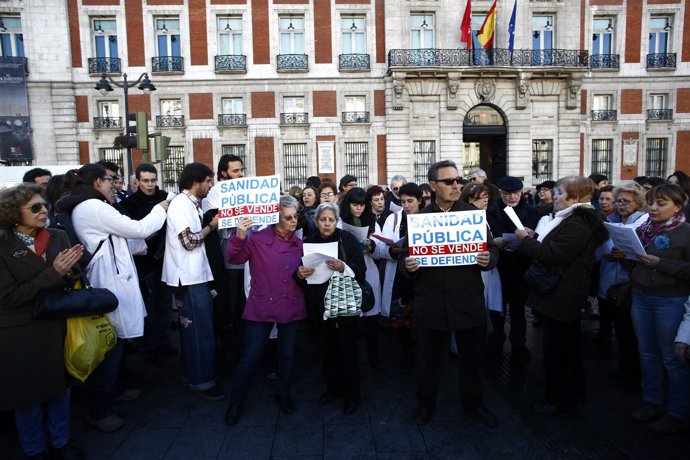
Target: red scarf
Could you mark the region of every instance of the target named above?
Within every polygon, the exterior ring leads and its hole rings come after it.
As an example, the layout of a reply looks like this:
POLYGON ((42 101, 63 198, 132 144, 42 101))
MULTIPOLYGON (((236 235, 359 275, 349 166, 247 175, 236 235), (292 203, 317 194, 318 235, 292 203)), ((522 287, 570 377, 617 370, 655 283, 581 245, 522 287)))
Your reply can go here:
POLYGON ((46 261, 45 253, 49 242, 51 237, 50 232, 44 228, 40 228, 37 232, 34 238, 34 246, 36 255, 42 260, 46 261))
POLYGON ((293 232, 288 231, 280 229, 275 225, 274 225, 273 229, 273 233, 276 238, 283 241, 287 241, 291 239, 293 232))

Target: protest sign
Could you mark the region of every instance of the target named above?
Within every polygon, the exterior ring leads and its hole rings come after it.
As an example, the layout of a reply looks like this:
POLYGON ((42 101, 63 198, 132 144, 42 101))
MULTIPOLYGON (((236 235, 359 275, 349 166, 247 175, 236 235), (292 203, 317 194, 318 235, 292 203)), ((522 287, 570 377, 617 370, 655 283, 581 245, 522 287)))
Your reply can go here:
POLYGON ((219 228, 235 228, 240 219, 248 217, 253 220, 254 225, 269 225, 278 223, 279 215, 280 181, 278 176, 246 177, 223 181, 214 186, 213 192, 217 194, 219 211, 219 228))
POLYGON ((407 216, 408 228, 408 236, 410 256, 416 259, 420 266, 425 267, 451 266, 477 264, 477 254, 487 250, 487 233, 486 214, 484 210, 475 211, 461 211, 442 213, 429 213, 411 214, 407 216))

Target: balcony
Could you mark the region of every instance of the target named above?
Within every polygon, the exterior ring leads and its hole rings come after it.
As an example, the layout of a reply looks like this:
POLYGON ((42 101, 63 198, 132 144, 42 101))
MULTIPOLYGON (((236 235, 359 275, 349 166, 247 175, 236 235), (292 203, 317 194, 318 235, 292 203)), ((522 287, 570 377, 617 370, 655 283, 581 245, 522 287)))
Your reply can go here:
POLYGON ((246 114, 218 114, 218 126, 225 127, 246 127, 246 114))
POLYGON ((395 49, 389 51, 388 56, 389 70, 398 67, 450 67, 454 68, 463 67, 549 67, 585 69, 589 67, 589 55, 587 50, 563 50, 559 49, 545 50, 521 50, 493 49, 489 50, 479 49, 472 50, 456 49, 395 49))
POLYGON ((94 129, 112 129, 121 130, 123 126, 122 123, 122 119, 119 117, 93 117, 93 125, 94 129))
POLYGON ((340 54, 339 57, 339 71, 344 72, 366 71, 370 70, 370 54, 340 54))
POLYGON ((14 56, 0 56, 0 64, 19 64, 24 66, 25 74, 28 74, 28 60, 26 57, 14 56))
POLYGON ((120 58, 99 57, 95 58, 88 58, 88 70, 90 75, 115 74, 121 74, 121 62, 120 58))
POLYGON ((304 72, 308 71, 308 55, 304 54, 282 54, 277 56, 277 72, 304 72))
POLYGON ((280 113, 280 125, 308 125, 308 113, 290 112, 292 113, 280 113))
POLYGON ((592 55, 590 59, 591 59, 591 66, 592 70, 615 70, 619 69, 620 63, 620 54, 600 54, 598 55, 592 55))
POLYGON ((215 73, 246 73, 246 55, 216 55, 215 58, 215 73))
POLYGON ((184 117, 183 115, 166 115, 162 116, 156 116, 156 127, 167 128, 181 128, 185 126, 184 117))
POLYGON ((591 110, 591 121, 617 121, 617 110, 591 110))
POLYGON ((647 69, 676 69, 676 53, 660 53, 658 54, 647 54, 647 69))
POLYGON ((342 112, 342 123, 347 124, 370 123, 370 117, 368 111, 359 111, 357 112, 342 112))
POLYGON ((651 109, 647 111, 647 121, 665 121, 673 119, 673 109, 651 109))
POLYGON ((180 56, 159 56, 157 57, 152 57, 152 73, 184 73, 184 58, 180 56))

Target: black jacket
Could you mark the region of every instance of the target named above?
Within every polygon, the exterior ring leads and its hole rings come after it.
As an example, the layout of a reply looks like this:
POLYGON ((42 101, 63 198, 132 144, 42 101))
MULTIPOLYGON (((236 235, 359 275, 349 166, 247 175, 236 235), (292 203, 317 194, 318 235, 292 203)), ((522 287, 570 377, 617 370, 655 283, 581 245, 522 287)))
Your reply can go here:
MULTIPOLYGON (((134 256, 134 260, 140 275, 144 276, 154 270, 161 269, 163 264, 163 259, 165 247, 166 229, 166 223, 160 230, 146 240, 147 250, 147 255, 134 256)), ((155 193, 150 196, 143 193, 139 190, 125 199, 120 204, 127 216, 134 220, 140 220, 146 217, 158 203, 167 200, 168 192, 161 190, 156 187, 155 193)))
MULTIPOLYGON (((500 251, 500 259, 498 265, 499 272, 502 278, 509 277, 512 279, 521 280, 524 273, 530 265, 530 259, 518 251, 506 248, 500 251)), ((487 211, 487 219, 493 235, 499 238, 504 233, 515 233, 516 227, 512 222, 504 211, 507 205, 503 201, 499 199, 487 211)), ((527 199, 523 196, 517 206, 513 208, 523 225, 531 229, 535 229, 540 217, 536 209, 532 206, 528 204, 527 199)))
MULTIPOLYGON (((409 253, 407 246, 398 259, 399 269, 404 276, 414 280, 414 319, 416 324, 435 330, 454 331, 470 329, 486 325, 486 310, 484 298, 484 286, 480 271, 494 269, 498 260, 498 249, 493 242, 490 231, 488 234, 488 250, 490 254, 490 264, 483 268, 476 265, 434 267, 422 267, 414 272, 408 272, 405 267, 405 260, 409 253)), ((477 211, 474 206, 458 201, 452 206, 451 211, 477 211)), ((442 212, 432 200, 432 204, 424 208, 420 213, 442 212)))

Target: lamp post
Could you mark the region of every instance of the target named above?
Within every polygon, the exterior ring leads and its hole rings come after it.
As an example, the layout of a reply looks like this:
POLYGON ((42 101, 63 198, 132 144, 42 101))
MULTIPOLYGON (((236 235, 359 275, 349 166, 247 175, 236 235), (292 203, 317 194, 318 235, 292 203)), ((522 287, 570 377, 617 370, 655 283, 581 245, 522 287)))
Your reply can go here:
MULTIPOLYGON (((148 95, 156 89, 149 78, 148 73, 142 73, 136 81, 129 82, 126 73, 123 74, 123 81, 119 82, 115 81, 108 75, 104 73, 95 87, 103 96, 114 89, 111 84, 123 89, 124 93, 125 130, 125 135, 130 138, 129 125, 129 110, 128 95, 129 89, 139 84, 138 88, 148 95)), ((128 174, 131 175, 133 171, 132 166, 132 148, 128 138, 127 147, 127 162, 128 174)))

